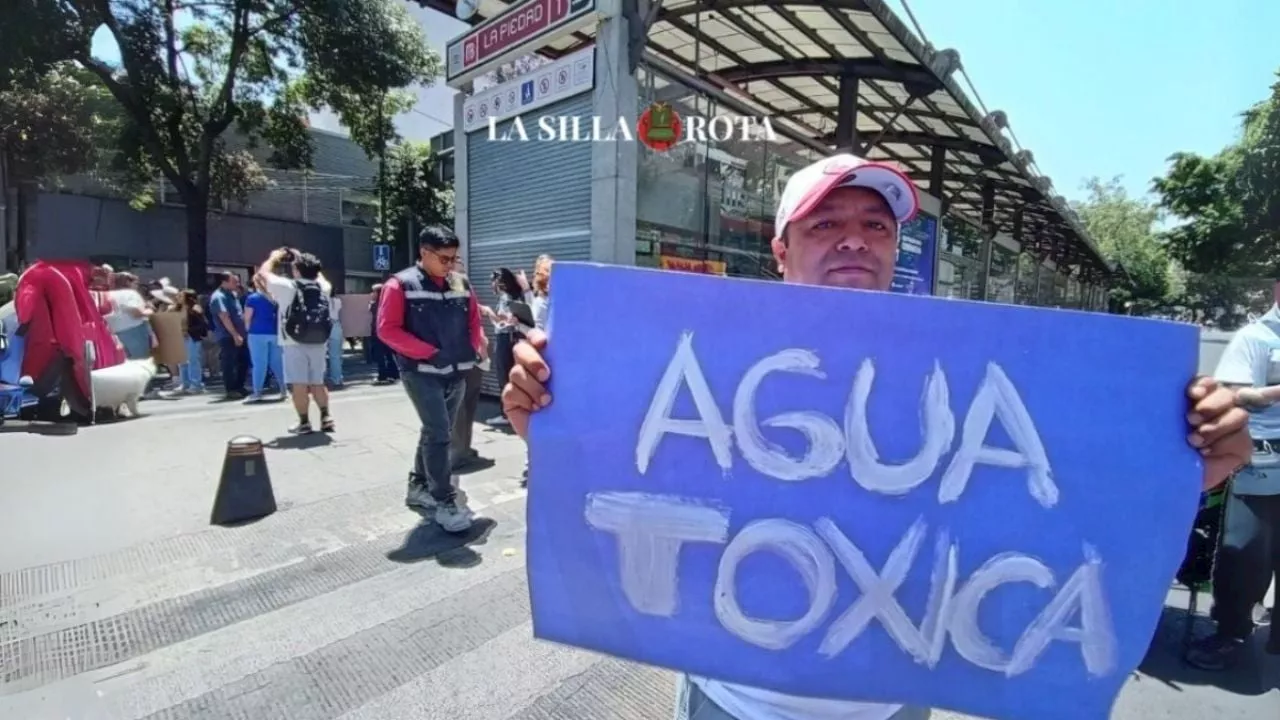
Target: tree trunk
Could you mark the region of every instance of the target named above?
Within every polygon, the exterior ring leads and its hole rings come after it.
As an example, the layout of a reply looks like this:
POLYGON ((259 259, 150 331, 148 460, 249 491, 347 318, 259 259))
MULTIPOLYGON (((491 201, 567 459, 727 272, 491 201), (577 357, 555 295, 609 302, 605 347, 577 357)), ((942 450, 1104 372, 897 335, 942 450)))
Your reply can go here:
POLYGON ((208 239, 208 220, 207 203, 187 201, 186 207, 187 237, 187 286, 201 293, 212 289, 207 287, 208 239))

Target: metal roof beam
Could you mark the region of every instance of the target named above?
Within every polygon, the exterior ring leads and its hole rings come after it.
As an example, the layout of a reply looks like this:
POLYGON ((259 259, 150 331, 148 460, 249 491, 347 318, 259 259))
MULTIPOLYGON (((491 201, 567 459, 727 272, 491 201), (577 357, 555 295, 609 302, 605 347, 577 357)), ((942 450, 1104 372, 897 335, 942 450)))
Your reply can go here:
POLYGON ((928 70, 922 66, 890 60, 883 62, 870 58, 817 60, 813 59, 774 61, 742 65, 717 72, 724 78, 737 83, 758 80, 792 77, 832 76, 851 75, 863 79, 907 83, 932 88, 931 93, 942 88, 940 81, 928 70))
MULTIPOLYGON (((992 145, 965 138, 954 138, 929 134, 903 131, 887 130, 877 135, 876 147, 891 144, 900 144, 931 147, 942 147, 947 149, 970 153, 999 164, 1005 161, 1002 151, 992 145)), ((822 139, 828 144, 835 144, 834 134, 830 134, 822 139)))
MULTIPOLYGON (((702 0, 681 7, 663 11, 663 15, 683 16, 703 12, 722 11, 735 8, 754 8, 760 6, 761 0, 702 0)), ((862 12, 870 12, 865 0, 787 0, 787 5, 796 6, 829 6, 841 9, 862 12)))

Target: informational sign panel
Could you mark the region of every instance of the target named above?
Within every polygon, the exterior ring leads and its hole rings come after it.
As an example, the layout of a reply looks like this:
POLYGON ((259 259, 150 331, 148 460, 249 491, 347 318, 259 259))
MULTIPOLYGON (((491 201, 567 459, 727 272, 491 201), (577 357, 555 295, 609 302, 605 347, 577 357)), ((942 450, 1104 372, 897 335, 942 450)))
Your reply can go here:
POLYGON ((597 0, 526 0, 513 4, 509 9, 450 42, 446 51, 446 84, 456 86, 492 69, 511 58, 530 53, 558 38, 589 25, 595 18, 597 0))
POLYGON ((702 274, 725 275, 727 267, 725 261, 693 259, 675 256, 663 255, 660 259, 660 267, 665 270, 672 270, 702 274))
MULTIPOLYGON (((594 45, 540 67, 523 76, 487 89, 466 98, 463 107, 463 132, 470 132, 486 128, 491 121, 495 123, 542 107, 592 89, 594 77, 595 50, 594 45)), ((526 131, 532 139, 540 130, 536 123, 526 123, 526 131)))
POLYGON ((1147 652, 1200 501, 1200 457, 1187 445, 1187 385, 1196 370, 1198 328, 1189 325, 1122 317, 617 267, 557 262, 547 350, 552 403, 532 419, 528 565, 535 636, 706 677, 801 696, 940 708, 1001 720, 1105 720, 1122 685, 1147 652))
POLYGON ((391 264, 391 246, 387 244, 375 244, 373 247, 373 268, 377 271, 386 271, 390 270, 391 264))
POLYGON ((938 221, 935 217, 920 211, 911 221, 902 225, 900 229, 898 256, 891 288, 892 292, 920 295, 931 295, 934 281, 938 221))

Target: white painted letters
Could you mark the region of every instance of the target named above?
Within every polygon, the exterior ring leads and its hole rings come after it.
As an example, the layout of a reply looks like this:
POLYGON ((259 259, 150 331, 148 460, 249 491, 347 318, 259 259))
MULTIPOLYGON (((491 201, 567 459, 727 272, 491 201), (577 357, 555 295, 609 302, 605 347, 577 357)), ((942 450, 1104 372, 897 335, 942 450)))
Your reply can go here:
POLYGON ((692 348, 692 333, 684 333, 672 358, 657 387, 646 415, 641 425, 636 450, 637 470, 644 475, 663 436, 668 433, 708 439, 717 464, 726 471, 732 467, 732 433, 721 414, 692 348), (670 417, 682 384, 688 387, 699 417, 693 420, 677 419, 670 417))
POLYGON ((921 421, 922 448, 912 460, 898 465, 880 464, 879 454, 871 437, 867 415, 867 406, 875 375, 874 363, 866 358, 857 372, 846 410, 844 428, 847 445, 846 452, 851 474, 856 482, 865 489, 889 495, 901 495, 910 492, 930 477, 944 454, 950 450, 955 434, 955 419, 949 405, 950 401, 947 380, 940 364, 936 364, 926 383, 922 399, 921 421))
POLYGON ((1011 659, 1005 671, 1008 676, 1014 676, 1030 670, 1036 660, 1053 640, 1078 643, 1086 670, 1096 678, 1109 674, 1116 666, 1116 643, 1110 610, 1102 584, 1102 563, 1095 550, 1086 545, 1084 549, 1086 560, 1066 582, 1051 602, 1029 626, 1014 648, 1011 659), (1068 627, 1067 623, 1079 608, 1080 628, 1068 627))
POLYGON ((1043 507, 1050 508, 1057 504, 1059 492, 1053 479, 1046 452, 1034 422, 1008 376, 994 363, 988 363, 986 375, 964 421, 960 446, 942 477, 939 492, 939 501, 944 503, 957 501, 965 488, 976 464, 1027 470, 1029 492, 1043 507), (998 416, 1017 449, 1013 450, 989 447, 984 444, 992 421, 998 416))
POLYGON ((767 519, 749 523, 726 547, 719 563, 714 602, 715 614, 724 628, 746 642, 771 650, 785 649, 818 626, 824 619, 834 603, 837 591, 834 558, 820 539, 807 527, 781 519, 767 519), (736 577, 739 564, 749 555, 763 551, 773 552, 788 561, 799 575, 809 593, 809 606, 806 612, 797 620, 783 621, 748 617, 741 609, 736 596, 736 577))
POLYGON ((1054 582, 1052 571, 1040 561, 1024 554, 1008 552, 996 555, 981 566, 957 592, 952 602, 952 613, 949 624, 952 645, 963 658, 976 666, 997 672, 1007 672, 1010 663, 1003 653, 980 629, 978 615, 981 603, 990 592, 1002 585, 1019 582, 1028 582, 1042 589, 1051 587, 1054 582))
POLYGON ((766 376, 773 372, 787 372, 825 379, 826 375, 819 368, 819 358, 811 351, 791 349, 770 356, 760 361, 747 371, 739 384, 734 400, 734 426, 740 450, 746 462, 759 472, 773 478, 786 481, 798 481, 830 474, 840 462, 844 441, 839 427, 829 418, 817 412, 805 411, 784 413, 764 421, 764 426, 794 429, 803 433, 809 444, 809 451, 801 458, 790 458, 784 449, 771 442, 761 434, 758 428, 755 407, 755 393, 766 376))
POLYGON ((721 509, 699 504, 688 498, 624 492, 590 494, 587 499, 584 518, 591 527, 614 534, 618 542, 621 583, 624 594, 635 609, 643 614, 672 617, 678 609, 678 577, 679 555, 682 545, 691 542, 724 544, 728 537, 729 512, 721 509))

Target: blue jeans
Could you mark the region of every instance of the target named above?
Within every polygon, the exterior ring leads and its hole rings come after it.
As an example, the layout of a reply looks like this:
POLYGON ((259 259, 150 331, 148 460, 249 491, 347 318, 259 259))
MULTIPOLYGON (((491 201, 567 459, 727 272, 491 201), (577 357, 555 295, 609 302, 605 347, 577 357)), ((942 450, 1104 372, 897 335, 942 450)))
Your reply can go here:
POLYGON ((204 387, 203 374, 203 350, 201 341, 186 337, 184 343, 186 354, 186 361, 179 366, 179 375, 180 387, 185 390, 192 390, 203 391, 204 387))
MULTIPOLYGON (((731 715, 708 698, 698 686, 691 682, 687 675, 681 675, 677 680, 677 695, 675 713, 675 720, 742 720, 731 715)), ((889 720, 928 720, 931 714, 927 708, 904 707, 892 716, 889 720)))
POLYGON ((402 383, 420 419, 421 427, 418 446, 410 476, 411 483, 423 483, 438 503, 452 503, 456 493, 451 481, 450 451, 453 423, 457 416, 464 393, 464 376, 443 377, 415 371, 407 371, 402 374, 402 383))
POLYGON ((151 346, 150 342, 151 332, 149 323, 143 323, 116 334, 124 348, 127 359, 141 359, 151 356, 151 346))
POLYGON ((282 352, 278 337, 273 333, 257 333, 247 335, 247 343, 249 348, 252 378, 252 395, 257 396, 264 392, 267 371, 270 369, 280 387, 284 389, 282 352))
POLYGON ((326 376, 329 382, 334 385, 342 385, 344 380, 342 362, 342 353, 344 340, 340 325, 334 324, 327 346, 328 359, 326 376))

